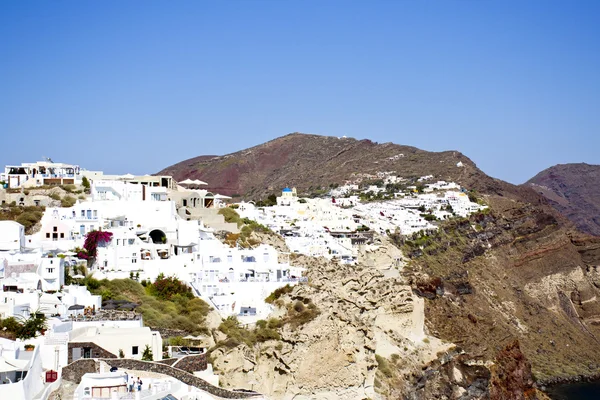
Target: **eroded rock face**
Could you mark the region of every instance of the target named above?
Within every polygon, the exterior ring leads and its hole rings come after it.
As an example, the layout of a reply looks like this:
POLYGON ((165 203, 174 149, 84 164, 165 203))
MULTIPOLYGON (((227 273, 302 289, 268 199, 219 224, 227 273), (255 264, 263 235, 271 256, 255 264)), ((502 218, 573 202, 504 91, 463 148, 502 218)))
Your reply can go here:
POLYGON ((290 399, 349 399, 375 398, 376 353, 386 357, 406 353, 407 364, 406 371, 419 368, 423 363, 435 358, 438 350, 448 346, 424 333, 424 303, 414 296, 411 289, 400 276, 381 269, 394 262, 399 254, 393 249, 382 249, 370 254, 370 265, 342 266, 319 259, 300 256, 292 262, 307 265, 308 284, 296 286, 287 300, 310 299, 320 309, 320 315, 312 321, 293 330, 287 324, 281 331, 281 341, 264 343, 251 350, 243 344, 232 350, 220 349, 213 353, 214 367, 223 374, 221 380, 226 387, 239 387, 258 390, 273 398, 290 399))

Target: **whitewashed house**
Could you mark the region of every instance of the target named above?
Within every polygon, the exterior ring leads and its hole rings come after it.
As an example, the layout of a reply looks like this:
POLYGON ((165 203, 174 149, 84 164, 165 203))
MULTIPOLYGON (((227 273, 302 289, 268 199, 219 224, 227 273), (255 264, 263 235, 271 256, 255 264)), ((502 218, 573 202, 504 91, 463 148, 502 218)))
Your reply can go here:
POLYGON ((25 231, 24 226, 14 221, 0 221, 0 254, 5 251, 8 252, 22 252, 25 248, 25 231))

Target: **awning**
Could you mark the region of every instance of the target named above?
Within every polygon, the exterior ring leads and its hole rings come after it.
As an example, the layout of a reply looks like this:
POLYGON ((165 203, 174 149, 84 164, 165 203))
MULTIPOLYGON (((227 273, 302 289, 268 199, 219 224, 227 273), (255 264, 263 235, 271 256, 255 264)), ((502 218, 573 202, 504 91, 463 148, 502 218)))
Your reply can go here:
POLYGON ((69 307, 68 306, 68 310, 81 310, 85 308, 85 306, 77 304, 76 304, 74 305, 73 305, 69 307))
POLYGON ((59 305, 63 303, 55 296, 47 293, 44 293, 40 298, 40 303, 49 304, 59 305))
POLYGON ((0 373, 4 372, 19 371, 23 370, 27 365, 29 361, 29 360, 12 359, 8 360, 5 358, 0 356, 0 373))

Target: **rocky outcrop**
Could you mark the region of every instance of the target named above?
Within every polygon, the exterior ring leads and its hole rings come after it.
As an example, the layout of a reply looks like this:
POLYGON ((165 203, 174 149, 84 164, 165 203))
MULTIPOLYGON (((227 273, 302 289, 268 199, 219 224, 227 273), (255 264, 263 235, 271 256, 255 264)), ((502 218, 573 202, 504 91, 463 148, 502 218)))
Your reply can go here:
POLYGON ((280 332, 282 341, 271 341, 252 348, 242 345, 232 349, 220 348, 211 353, 215 369, 222 374, 221 381, 224 386, 257 389, 275 399, 350 399, 373 398, 376 394, 377 355, 382 357, 401 356, 407 360, 406 371, 411 371, 436 358, 436 354, 449 346, 424 332, 424 303, 414 296, 411 289, 399 275, 399 270, 394 274, 380 270, 384 266, 388 268, 398 253, 391 249, 381 249, 372 254, 371 266, 343 266, 321 259, 299 256, 292 261, 306 266, 309 283, 296 286, 283 302, 309 299, 322 311, 314 320, 294 330, 286 324, 280 332))
POLYGON ((547 396, 537 390, 534 386, 534 380, 531 370, 531 366, 521 351, 518 340, 514 340, 503 348, 497 355, 494 364, 491 368, 490 393, 490 400, 521 400, 548 399, 547 396))

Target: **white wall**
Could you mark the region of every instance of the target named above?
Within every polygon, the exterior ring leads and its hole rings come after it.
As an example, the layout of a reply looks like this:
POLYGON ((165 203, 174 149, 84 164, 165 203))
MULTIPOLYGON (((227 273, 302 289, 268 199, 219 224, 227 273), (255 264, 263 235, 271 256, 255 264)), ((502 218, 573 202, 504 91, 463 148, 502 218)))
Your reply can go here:
POLYGON ((9 251, 21 251, 25 246, 25 241, 24 226, 14 221, 0 221, 0 250, 9 251))

